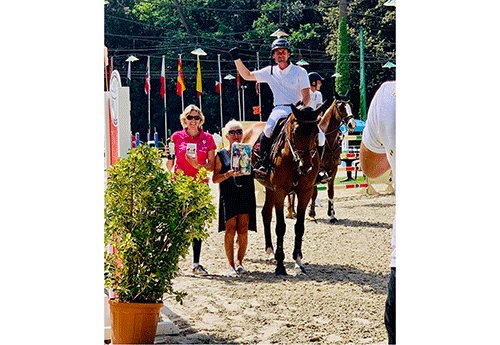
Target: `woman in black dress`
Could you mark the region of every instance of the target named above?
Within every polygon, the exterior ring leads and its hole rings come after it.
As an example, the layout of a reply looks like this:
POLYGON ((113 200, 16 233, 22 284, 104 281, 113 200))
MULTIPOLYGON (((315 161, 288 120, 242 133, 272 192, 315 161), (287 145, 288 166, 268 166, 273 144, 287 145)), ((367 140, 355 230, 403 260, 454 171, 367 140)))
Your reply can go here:
POLYGON ((225 249, 229 264, 228 274, 232 275, 249 273, 242 267, 242 262, 245 255, 248 241, 248 230, 256 231, 256 211, 255 190, 253 176, 253 172, 249 175, 244 175, 237 169, 231 169, 231 147, 234 142, 240 142, 242 138, 243 130, 242 124, 235 120, 230 120, 225 127, 226 137, 229 142, 229 146, 219 151, 216 156, 215 161, 215 165, 212 179, 214 183, 220 183, 219 188, 220 195, 219 200, 219 232, 225 231, 225 237, 224 239, 225 249), (238 244, 236 262, 234 256, 234 238, 237 232, 238 236, 238 244))

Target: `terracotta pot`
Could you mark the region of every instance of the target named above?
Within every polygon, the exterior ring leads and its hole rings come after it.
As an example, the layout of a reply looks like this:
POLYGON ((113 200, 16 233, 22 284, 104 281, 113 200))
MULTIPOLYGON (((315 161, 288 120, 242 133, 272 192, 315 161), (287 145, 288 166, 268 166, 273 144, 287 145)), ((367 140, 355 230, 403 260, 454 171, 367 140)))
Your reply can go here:
POLYGON ((159 312, 164 303, 127 303, 114 300, 110 300, 111 327, 112 337, 112 344, 154 344, 157 326, 159 318, 159 312))

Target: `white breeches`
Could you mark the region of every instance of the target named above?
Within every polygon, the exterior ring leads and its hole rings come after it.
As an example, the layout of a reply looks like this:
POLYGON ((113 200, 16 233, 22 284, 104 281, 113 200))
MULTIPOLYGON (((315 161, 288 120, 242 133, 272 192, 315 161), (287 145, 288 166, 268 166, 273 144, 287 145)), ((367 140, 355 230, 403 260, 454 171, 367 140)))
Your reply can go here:
POLYGON ((263 132, 266 137, 270 138, 273 132, 275 126, 278 120, 281 118, 287 117, 288 115, 292 113, 291 107, 287 106, 278 106, 274 108, 273 109, 267 121, 263 132))
POLYGON ((326 141, 326 137, 324 133, 318 125, 319 132, 318 135, 318 146, 324 146, 326 141))
MULTIPOLYGON (((267 121, 263 132, 266 137, 270 138, 273 132, 275 126, 279 119, 286 117, 292 112, 291 107, 287 106, 276 106, 272 111, 267 121)), ((319 131, 318 136, 318 146, 325 146, 326 137, 323 131, 318 127, 319 131)))

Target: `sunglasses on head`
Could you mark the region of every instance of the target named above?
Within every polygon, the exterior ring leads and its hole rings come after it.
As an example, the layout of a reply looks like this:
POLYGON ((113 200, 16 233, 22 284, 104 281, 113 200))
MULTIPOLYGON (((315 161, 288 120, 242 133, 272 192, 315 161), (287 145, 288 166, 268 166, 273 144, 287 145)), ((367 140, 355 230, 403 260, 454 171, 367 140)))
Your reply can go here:
POLYGON ((231 135, 239 134, 240 136, 243 132, 243 130, 242 129, 238 129, 236 130, 230 130, 227 132, 231 135))
POLYGON ((199 116, 195 116, 187 115, 187 120, 194 120, 192 119, 196 120, 200 120, 201 118, 199 116))

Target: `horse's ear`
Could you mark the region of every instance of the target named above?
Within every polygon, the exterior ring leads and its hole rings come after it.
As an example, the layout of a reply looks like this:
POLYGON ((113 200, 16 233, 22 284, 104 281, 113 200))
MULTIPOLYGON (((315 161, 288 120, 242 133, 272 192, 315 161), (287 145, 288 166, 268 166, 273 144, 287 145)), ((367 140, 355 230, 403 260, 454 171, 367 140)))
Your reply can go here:
POLYGON ((334 88, 334 99, 336 100, 340 100, 341 98, 341 97, 334 88))
POLYGON ((316 110, 318 114, 319 114, 326 111, 328 109, 332 102, 330 100, 326 100, 320 107, 316 110))
POLYGON ((292 113, 296 115, 294 116, 297 116, 297 114, 299 111, 295 105, 294 104, 290 104, 291 110, 292 108, 292 113))

